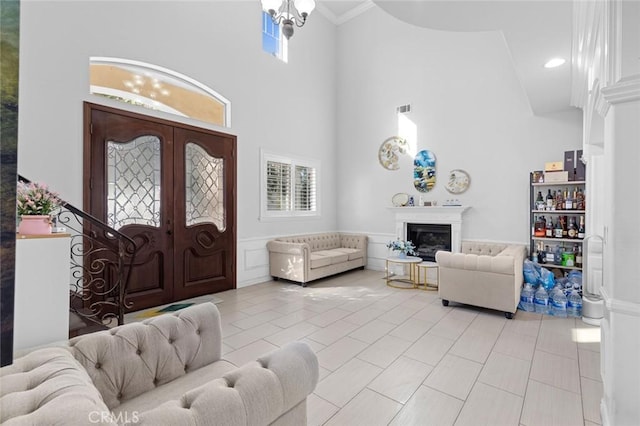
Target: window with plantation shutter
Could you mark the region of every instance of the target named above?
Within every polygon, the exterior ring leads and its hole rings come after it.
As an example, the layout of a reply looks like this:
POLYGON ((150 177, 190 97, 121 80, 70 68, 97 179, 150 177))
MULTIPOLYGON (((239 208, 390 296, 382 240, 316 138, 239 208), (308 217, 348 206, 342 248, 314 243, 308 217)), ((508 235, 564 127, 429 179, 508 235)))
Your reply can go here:
POLYGON ((318 193, 318 178, 319 168, 316 161, 291 158, 261 151, 262 178, 261 187, 261 219, 265 219, 282 217, 287 218, 299 216, 303 217, 314 216, 319 216, 318 193))
POLYGON ((294 192, 295 196, 294 201, 294 210, 299 211, 315 211, 316 187, 316 182, 315 169, 311 167, 295 165, 295 181, 294 192))
POLYGON ((267 174, 266 178, 267 194, 267 211, 284 211, 291 210, 291 165, 274 161, 267 161, 267 174))

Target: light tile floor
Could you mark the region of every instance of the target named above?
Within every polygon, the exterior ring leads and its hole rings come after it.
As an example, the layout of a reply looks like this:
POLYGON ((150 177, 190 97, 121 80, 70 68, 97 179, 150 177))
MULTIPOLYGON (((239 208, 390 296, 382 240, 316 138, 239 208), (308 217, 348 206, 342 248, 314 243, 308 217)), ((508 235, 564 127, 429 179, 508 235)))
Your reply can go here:
POLYGON ((223 322, 224 356, 236 364, 242 364, 292 340, 306 341, 318 355, 321 380, 308 401, 308 425, 438 425, 581 425, 600 424, 599 408, 602 391, 599 363, 598 329, 573 318, 556 318, 518 311, 513 320, 506 320, 502 313, 452 303, 444 308, 435 291, 393 289, 385 285, 382 272, 365 270, 350 272, 309 284, 306 288, 287 282, 270 282, 215 294, 223 302, 217 303, 223 322))

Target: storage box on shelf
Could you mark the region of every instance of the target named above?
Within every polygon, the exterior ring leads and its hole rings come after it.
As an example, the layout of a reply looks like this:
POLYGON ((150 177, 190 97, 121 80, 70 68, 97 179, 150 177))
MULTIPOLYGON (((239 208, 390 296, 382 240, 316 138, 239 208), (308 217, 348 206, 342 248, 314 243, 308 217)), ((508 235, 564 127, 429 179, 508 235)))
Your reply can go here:
POLYGON ((530 223, 531 229, 530 252, 533 260, 539 262, 549 268, 557 268, 563 270, 582 269, 582 246, 585 230, 586 198, 584 181, 540 182, 536 174, 532 172, 530 188, 530 223))

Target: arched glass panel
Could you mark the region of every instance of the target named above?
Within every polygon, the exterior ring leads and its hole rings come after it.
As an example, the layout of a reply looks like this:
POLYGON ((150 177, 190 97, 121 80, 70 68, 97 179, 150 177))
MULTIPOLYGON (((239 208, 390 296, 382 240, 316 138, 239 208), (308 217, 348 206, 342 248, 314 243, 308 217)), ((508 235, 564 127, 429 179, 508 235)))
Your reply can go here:
POLYGON ((97 57, 90 57, 90 93, 103 96, 123 102, 177 115, 196 119, 224 127, 230 127, 230 102, 225 98, 207 86, 189 77, 171 70, 154 65, 141 62, 117 58, 97 57))
POLYGON ((213 223, 221 233, 226 229, 226 221, 224 203, 224 159, 209 156, 203 148, 193 143, 187 143, 185 149, 185 174, 186 224, 192 226, 201 223, 213 223))
POLYGON ((127 143, 107 141, 107 186, 108 190, 107 203, 107 224, 117 230, 124 226, 132 224, 138 224, 160 227, 161 163, 160 140, 155 136, 141 136, 127 143))

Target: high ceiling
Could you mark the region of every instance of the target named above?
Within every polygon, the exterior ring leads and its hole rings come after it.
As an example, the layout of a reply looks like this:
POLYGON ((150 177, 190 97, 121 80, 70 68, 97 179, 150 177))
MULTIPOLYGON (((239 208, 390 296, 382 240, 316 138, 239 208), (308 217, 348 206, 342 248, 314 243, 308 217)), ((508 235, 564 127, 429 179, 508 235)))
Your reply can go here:
POLYGON ((394 17, 413 25, 440 30, 472 32, 493 30, 502 31, 512 57, 514 67, 534 113, 543 114, 570 109, 572 14, 572 0, 566 0, 416 0, 412 1, 394 0, 360 0, 356 1, 318 0, 318 10, 338 25, 343 23, 374 6, 378 6, 394 17), (543 66, 548 60, 557 57, 566 58, 566 63, 558 68, 548 69, 543 66))

